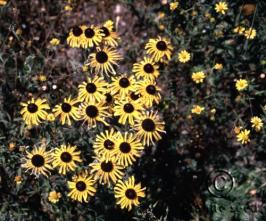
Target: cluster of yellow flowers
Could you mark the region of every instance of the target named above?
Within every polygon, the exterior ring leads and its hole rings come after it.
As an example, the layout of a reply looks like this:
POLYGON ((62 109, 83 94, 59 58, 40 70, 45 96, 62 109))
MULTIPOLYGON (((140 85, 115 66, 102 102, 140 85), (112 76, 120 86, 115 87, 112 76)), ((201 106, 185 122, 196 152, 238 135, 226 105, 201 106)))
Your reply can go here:
MULTIPOLYGON (((88 130, 96 127, 101 123, 105 128, 97 135, 93 143, 93 149, 95 154, 94 161, 88 165, 89 170, 82 171, 67 182, 70 190, 68 197, 81 202, 85 202, 96 193, 96 183, 102 184, 110 187, 114 186, 114 194, 117 199, 117 203, 123 208, 131 210, 133 205, 139 205, 139 198, 145 196, 144 190, 139 183, 137 184, 133 175, 123 182, 124 170, 131 165, 141 156, 146 145, 152 145, 161 138, 161 133, 164 133, 164 123, 154 109, 154 104, 158 104, 161 99, 161 90, 156 81, 160 74, 159 62, 167 63, 171 58, 173 47, 168 39, 161 37, 149 40, 145 47, 146 55, 140 60, 133 64, 132 74, 118 74, 116 68, 122 56, 117 50, 119 35, 114 31, 113 22, 109 20, 102 27, 93 25, 76 27, 71 29, 67 41, 70 47, 90 48, 91 53, 85 63, 87 80, 78 85, 78 94, 75 98, 65 97, 62 102, 51 108, 46 99, 32 97, 29 101, 21 103, 22 107, 21 114, 26 124, 30 127, 39 125, 44 122, 55 125, 57 118, 62 125, 71 126, 75 120, 84 124, 74 123, 79 127, 86 123, 88 130), (114 130, 114 124, 120 126, 121 130, 114 130)), ((51 170, 58 169, 58 173, 64 175, 77 169, 82 162, 82 155, 78 147, 67 144, 63 144, 52 150, 46 150, 46 145, 34 148, 26 154, 22 167, 30 171, 37 176, 42 175, 49 176, 51 170)), ((60 193, 53 191, 49 195, 49 201, 56 203, 61 197, 60 193)), ((190 55, 184 50, 180 55, 181 62, 189 61, 190 55)), ((56 39, 52 39, 50 43, 55 46, 60 43, 56 39)), ((46 80, 45 75, 40 73, 39 80, 46 80)))
POLYGON ((254 39, 256 36, 256 30, 253 28, 248 28, 246 29, 245 27, 241 26, 236 26, 238 27, 234 28, 233 32, 238 34, 242 36, 242 35, 247 39, 254 39))

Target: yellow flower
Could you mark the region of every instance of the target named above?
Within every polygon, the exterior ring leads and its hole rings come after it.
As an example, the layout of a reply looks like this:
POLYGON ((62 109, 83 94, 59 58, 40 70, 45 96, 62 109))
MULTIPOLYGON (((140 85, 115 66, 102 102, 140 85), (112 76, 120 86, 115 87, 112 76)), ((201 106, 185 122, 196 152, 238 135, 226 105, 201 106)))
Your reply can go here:
POLYGON ((241 142, 243 144, 248 144, 246 143, 250 142, 249 136, 250 132, 251 131, 246 129, 242 131, 237 135, 237 141, 241 142))
POLYGON ((239 134, 242 128, 243 127, 235 126, 234 128, 234 132, 235 134, 239 134))
POLYGON ((180 2, 173 2, 171 3, 170 4, 170 10, 173 11, 178 7, 179 3, 180 2))
POLYGON ((56 38, 53 38, 50 42, 50 43, 52 46, 56 46, 60 44, 60 40, 56 38))
POLYGON ((51 113, 46 116, 46 120, 52 122, 55 120, 55 115, 52 113, 51 113))
POLYGON ((224 15, 227 10, 228 10, 228 4, 225 2, 221 1, 215 4, 215 11, 218 13, 220 13, 224 15))
POLYGON ((252 124, 252 128, 255 128, 256 131, 260 131, 261 130, 263 126, 263 122, 262 119, 256 116, 255 116, 253 117, 252 117, 250 121, 252 124))
POLYGON ((256 30, 252 28, 247 29, 244 33, 244 36, 248 39, 254 39, 256 36, 256 30))
POLYGON ((82 67, 82 71, 85 72, 89 71, 88 70, 88 66, 84 65, 82 67))
POLYGON ((73 8, 69 5, 66 5, 64 8, 65 11, 72 11, 73 8))
POLYGON ((243 35, 245 31, 245 28, 241 26, 236 26, 238 27, 234 28, 233 32, 238 34, 243 35))
POLYGON ((61 197, 61 193, 55 191, 51 191, 49 194, 48 199, 51 203, 57 203, 61 197))
POLYGON ((43 82, 47 80, 47 78, 44 74, 40 74, 38 77, 39 81, 43 82))
POLYGON ((8 144, 10 145, 8 147, 9 151, 13 151, 15 149, 16 145, 16 144, 12 142, 8 144))
POLYGON ((213 68, 216 70, 220 70, 223 69, 223 64, 219 63, 216 63, 213 68))
POLYGON ((247 88, 248 86, 248 81, 244 79, 241 79, 237 80, 235 85, 237 90, 240 91, 241 91, 247 88))
POLYGON ((178 59, 181 63, 185 63, 189 61, 190 59, 190 52, 189 54, 186 50, 182 50, 182 51, 178 53, 178 59))
POLYGON ((15 179, 14 179, 17 185, 21 184, 22 180, 22 177, 20 176, 15 176, 15 179))
POLYGON ((203 81, 206 76, 204 72, 200 71, 198 72, 196 72, 192 73, 192 80, 196 83, 198 84, 203 82, 203 81))
POLYGON ((199 115, 202 113, 202 110, 203 112, 205 108, 198 105, 193 105, 193 107, 191 111, 191 113, 199 115))

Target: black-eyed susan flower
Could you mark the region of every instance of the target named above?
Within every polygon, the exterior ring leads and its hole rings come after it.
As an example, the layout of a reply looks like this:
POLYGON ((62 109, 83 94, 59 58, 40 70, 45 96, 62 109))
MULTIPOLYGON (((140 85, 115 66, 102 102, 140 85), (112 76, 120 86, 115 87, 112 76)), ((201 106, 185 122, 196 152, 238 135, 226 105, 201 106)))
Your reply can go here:
POLYGON ((101 30, 103 34, 103 40, 104 44, 105 44, 112 47, 117 47, 118 43, 119 38, 120 39, 117 33, 117 32, 114 31, 114 28, 113 21, 109 20, 107 20, 103 25, 101 28, 101 30))
POLYGON ((221 1, 215 4, 215 11, 218 13, 220 13, 224 15, 228 9, 228 4, 226 2, 222 1, 221 1))
POLYGON ((203 83, 203 81, 206 77, 205 73, 202 71, 198 71, 200 72, 193 72, 191 77, 193 81, 197 84, 203 83))
POLYGON ((244 35, 247 39, 254 39, 256 36, 256 30, 252 28, 248 28, 250 29, 245 30, 244 35))
POLYGON ((135 73, 137 79, 138 77, 138 79, 142 78, 146 80, 155 80, 159 75, 160 74, 158 70, 159 68, 159 66, 155 64, 155 63, 151 58, 145 57, 143 57, 145 58, 141 61, 137 63, 133 64, 133 73, 135 73))
POLYGON ((130 100, 135 101, 140 99, 141 98, 141 94, 137 92, 133 92, 133 91, 129 93, 128 96, 130 99, 130 100))
POLYGON ((89 102, 85 102, 81 104, 79 108, 80 112, 80 119, 87 123, 88 125, 88 127, 95 127, 97 122, 101 122, 106 125, 108 125, 108 124, 105 120, 105 118, 109 116, 109 114, 107 111, 108 107, 104 106, 104 103, 102 102, 97 102, 91 101, 89 102))
POLYGON ((81 47, 86 48, 91 48, 95 46, 98 46, 99 44, 102 40, 103 34, 101 33, 101 29, 99 27, 92 25, 90 26, 83 26, 81 27, 83 31, 81 42, 81 47))
POLYGON ((152 59, 157 62, 163 59, 166 59, 170 61, 173 48, 169 40, 165 38, 163 38, 159 36, 157 39, 150 39, 148 43, 145 45, 145 49, 146 49, 148 54, 151 55, 152 59))
POLYGON ((20 112, 26 124, 30 126, 35 125, 39 125, 43 119, 44 120, 45 120, 48 113, 45 111, 50 109, 49 105, 47 103, 46 99, 44 99, 38 98, 35 102, 35 100, 33 97, 31 100, 26 103, 21 102, 22 109, 20 112))
POLYGON ((126 133, 118 137, 118 138, 116 141, 117 147, 114 151, 115 154, 117 159, 118 164, 119 164, 126 167, 133 164, 136 160, 137 157, 138 159, 141 155, 142 151, 144 148, 143 144, 141 142, 137 136, 131 133, 127 133, 126 131, 126 133))
POLYGON ((79 47, 81 46, 82 40, 82 36, 85 28, 84 26, 82 27, 76 26, 72 28, 67 38, 67 42, 69 46, 74 48, 79 47))
POLYGON ((252 117, 250 121, 252 125, 252 129, 253 127, 256 131, 260 131, 261 130, 263 126, 263 122, 261 118, 257 116, 253 116, 255 117, 252 117))
POLYGON ((114 188, 114 193, 116 200, 117 198, 117 203, 122 209, 126 208, 129 212, 132 208, 132 206, 137 206, 141 203, 139 201, 140 197, 145 197, 145 192, 144 192, 146 188, 142 188, 140 183, 137 184, 136 185, 134 176, 130 176, 129 179, 123 182, 122 180, 119 180, 114 188))
POLYGON ((193 108, 191 109, 191 113, 199 115, 203 112, 205 108, 199 105, 193 105, 193 108))
POLYGON ((141 94, 141 99, 145 107, 151 107, 154 103, 157 104, 160 102, 161 98, 160 92, 161 90, 156 84, 154 81, 141 81, 143 82, 139 82, 136 87, 136 91, 140 94, 141 94))
POLYGON ((79 90, 78 96, 78 100, 82 102, 84 101, 88 102, 92 100, 92 101, 96 101, 98 102, 104 99, 106 90, 107 84, 102 77, 96 77, 92 78, 88 78, 87 81, 88 82, 83 82, 78 86, 79 90))
POLYGON ((110 130, 106 130, 97 135, 96 134, 96 138, 93 144, 94 151, 97 156, 99 157, 103 156, 104 157, 109 157, 114 155, 114 151, 117 147, 117 139, 120 135, 120 132, 116 132, 112 127, 110 130))
POLYGON ((64 98, 64 99, 63 103, 59 104, 54 107, 53 112, 55 116, 56 117, 60 116, 60 121, 64 126, 64 124, 71 125, 71 118, 72 118, 77 121, 78 119, 79 121, 79 112, 78 107, 74 106, 77 102, 78 104, 78 100, 74 99, 71 99, 71 97, 67 98, 64 98))
POLYGON ((82 162, 82 160, 80 158, 80 151, 77 151, 77 147, 76 146, 66 145, 61 145, 61 146, 54 149, 53 156, 53 162, 52 164, 54 168, 58 167, 59 169, 59 173, 64 175, 69 171, 74 171, 77 165, 76 163, 78 162, 82 162))
POLYGON ((242 91, 246 89, 248 86, 248 81, 244 79, 240 79, 236 81, 235 86, 238 91, 242 91))
POLYGON ((109 47, 104 47, 103 49, 97 48, 97 50, 96 52, 89 55, 89 61, 88 65, 89 65, 93 68, 94 68, 96 73, 105 74, 111 73, 112 74, 116 74, 116 72, 113 66, 116 65, 118 65, 118 61, 122 59, 122 57, 118 52, 118 51, 109 47))
POLYGON ((92 169, 91 172, 93 175, 95 180, 98 180, 100 184, 107 184, 109 187, 112 183, 116 183, 116 181, 122 178, 124 174, 122 166, 117 164, 116 159, 115 157, 104 157, 102 156, 101 158, 97 158, 96 160, 97 161, 90 164, 90 165, 92 169))
POLYGON ((87 172, 84 172, 72 178, 72 181, 68 181, 68 186, 70 190, 70 191, 68 194, 69 197, 74 200, 81 202, 88 202, 89 198, 90 197, 95 195, 96 191, 95 186, 94 188, 95 181, 92 176, 88 175, 88 173, 87 172))
POLYGON ((118 122, 124 125, 124 124, 129 123, 130 125, 134 125, 134 121, 141 115, 141 111, 143 110, 143 105, 140 101, 140 100, 133 101, 128 98, 124 98, 126 99, 118 100, 116 101, 113 109, 114 111, 114 116, 118 116, 119 118, 118 122))
POLYGON ((237 141, 243 143, 241 144, 246 144, 250 142, 249 133, 250 135, 250 130, 245 129, 241 131, 239 132, 241 133, 237 134, 237 141))
POLYGON ((60 192, 52 191, 50 193, 49 191, 48 200, 52 203, 56 203, 60 200, 61 196, 61 193, 60 192))
POLYGON ((179 62, 184 63, 188 62, 189 61, 191 56, 190 57, 190 53, 185 50, 182 50, 182 51, 178 53, 178 58, 179 62))
POLYGON ((119 94, 121 98, 123 98, 127 96, 131 91, 134 91, 135 79, 133 76, 128 77, 126 74, 124 74, 118 77, 114 77, 112 78, 112 82, 110 85, 110 90, 111 94, 119 94))
POLYGON ((141 139, 144 145, 148 145, 154 144, 154 141, 157 141, 161 139, 161 137, 160 133, 164 133, 164 125, 165 123, 160 119, 159 115, 155 112, 150 111, 150 112, 141 113, 143 114, 138 118, 134 127, 136 131, 136 135, 141 139))
POLYGON ((41 175, 48 176, 50 173, 49 169, 50 170, 52 169, 51 162, 52 162, 52 158, 51 151, 46 151, 46 148, 43 146, 39 147, 34 148, 31 152, 26 151, 27 155, 26 153, 25 163, 22 164, 22 168, 26 168, 26 171, 30 170, 32 172, 30 173, 37 176, 41 175))

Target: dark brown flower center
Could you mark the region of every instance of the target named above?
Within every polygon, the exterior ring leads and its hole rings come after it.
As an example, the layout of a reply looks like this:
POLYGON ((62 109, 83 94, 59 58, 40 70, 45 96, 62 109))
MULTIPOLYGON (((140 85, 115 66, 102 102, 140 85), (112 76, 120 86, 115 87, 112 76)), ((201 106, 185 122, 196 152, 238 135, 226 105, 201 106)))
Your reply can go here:
POLYGON ((31 159, 31 161, 32 165, 36 167, 40 167, 44 166, 45 162, 45 160, 43 156, 38 154, 34 155, 33 155, 31 159))
POLYGON ((97 107, 93 105, 90 105, 86 107, 86 115, 90 117, 91 118, 93 118, 97 117, 98 113, 99 112, 97 107))
POLYGON ((78 181, 76 184, 76 189, 80 191, 84 191, 86 188, 86 183, 82 181, 78 181))
POLYGON ((133 100, 136 100, 140 98, 140 95, 133 92, 130 94, 130 98, 133 100))
POLYGON ((63 162, 68 163, 72 161, 72 155, 71 154, 67 152, 63 152, 60 157, 60 158, 63 162))
POLYGON ((129 153, 131 151, 131 147, 129 143, 125 142, 122 142, 119 147, 120 151, 123 153, 129 153))
POLYGON ((121 78, 119 81, 119 85, 123 88, 127 88, 130 84, 129 79, 125 77, 121 78))
POLYGON ((108 172, 107 173, 112 171, 113 169, 113 163, 110 161, 105 162, 107 161, 105 161, 101 163, 101 168, 104 172, 108 172))
POLYGON ((106 98, 106 102, 109 103, 111 103, 113 100, 113 98, 111 94, 110 93, 106 93, 108 94, 105 94, 106 98))
POLYGON ((82 33, 83 32, 81 28, 77 26, 75 26, 72 30, 74 36, 79 37, 82 33))
POLYGON ((100 51, 96 53, 96 59, 99 63, 103 64, 101 63, 104 63, 108 61, 108 57, 107 53, 103 51, 100 51))
POLYGON ((110 34, 109 30, 105 27, 102 27, 101 29, 102 33, 103 31, 104 37, 108 37, 110 34))
POLYGON ((146 88, 147 93, 152 94, 150 95, 154 95, 156 92, 156 87, 153 85, 148 85, 146 88))
POLYGON ((29 105, 28 103, 27 110, 31 113, 36 113, 38 110, 38 106, 36 104, 32 103, 30 103, 29 105))
POLYGON ((93 83, 87 83, 86 88, 86 89, 88 93, 92 93, 96 92, 96 88, 97 89, 95 84, 93 83))
POLYGON ((152 65, 148 63, 144 65, 144 71, 147 73, 153 73, 154 71, 153 65, 152 65))
POLYGON ((142 126, 143 130, 148 131, 146 132, 150 132, 154 131, 156 126, 155 125, 154 121, 151 119, 146 119, 142 121, 142 126))
POLYGON ((115 144, 114 145, 114 141, 113 143, 110 139, 108 139, 104 141, 104 147, 109 150, 112 150, 113 149, 115 144))
POLYGON ((165 51, 167 48, 166 42, 164 41, 158 41, 156 45, 156 48, 161 51, 165 51))
POLYGON ((126 104, 125 104, 123 108, 126 113, 132 113, 134 110, 134 106, 132 104, 128 103, 126 104))
POLYGON ((91 28, 87 28, 85 31, 85 36, 88 38, 92 38, 95 34, 94 30, 91 28))
POLYGON ((61 108, 63 112, 68 113, 71 111, 71 105, 68 103, 62 103, 61 108))
POLYGON ((127 189, 125 193, 126 197, 131 200, 132 200, 136 199, 137 195, 136 191, 133 189, 127 189))

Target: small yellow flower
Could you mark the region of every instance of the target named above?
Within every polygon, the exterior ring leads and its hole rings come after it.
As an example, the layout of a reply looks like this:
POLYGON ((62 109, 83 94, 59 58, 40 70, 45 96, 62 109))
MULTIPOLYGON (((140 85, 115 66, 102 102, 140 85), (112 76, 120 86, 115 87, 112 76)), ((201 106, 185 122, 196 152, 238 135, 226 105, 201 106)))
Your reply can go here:
POLYGON ((215 4, 215 11, 218 13, 220 13, 224 15, 227 10, 228 10, 228 4, 225 2, 221 1, 215 4))
POLYGON ((256 36, 256 30, 252 28, 247 29, 244 33, 244 36, 248 39, 254 39, 256 36))
POLYGON ((22 34, 22 30, 23 29, 19 28, 16 30, 16 35, 18 35, 18 36, 22 34))
POLYGON ((82 67, 82 71, 85 72, 89 71, 88 70, 88 66, 87 65, 83 65, 82 67))
POLYGON ((61 193, 59 193, 55 191, 51 191, 49 194, 48 199, 51 203, 57 203, 61 197, 61 193))
POLYGON ((50 43, 52 46, 56 46, 60 44, 60 40, 56 38, 53 38, 50 42, 50 43))
POLYGON ((164 18, 165 17, 165 13, 163 12, 159 12, 158 17, 160 19, 164 18))
POLYGON ((237 90, 240 91, 241 91, 245 90, 248 86, 248 81, 244 79, 241 79, 237 80, 235 85, 237 90))
POLYGON ((182 51, 178 53, 178 59, 181 63, 185 63, 189 61, 190 59, 190 52, 189 54, 186 50, 182 50, 182 51))
POLYGON ((51 113, 46 116, 46 120, 52 122, 55 120, 55 117, 53 113, 51 113))
POLYGON ((165 26, 161 24, 160 26, 159 24, 159 29, 162 30, 166 29, 165 28, 165 26))
POLYGON ((243 143, 241 144, 246 144, 250 142, 249 133, 250 135, 250 130, 244 129, 246 130, 241 131, 237 136, 237 141, 243 143))
POLYGON ((47 78, 44 74, 40 74, 38 77, 39 81, 43 82, 47 80, 47 78))
POLYGON ((256 131, 260 131, 261 130, 263 126, 263 122, 262 119, 256 116, 255 116, 253 117, 252 117, 250 121, 252 125, 252 128, 255 128, 256 131))
POLYGON ((193 107, 191 111, 191 113, 199 115, 202 113, 202 110, 203 112, 205 108, 198 105, 193 105, 193 107))
POLYGON ((65 11, 72 11, 73 8, 69 5, 66 5, 64 8, 65 11))
POLYGON ((198 83, 196 84, 202 83, 206 76, 204 72, 200 71, 198 72, 196 72, 192 73, 192 80, 196 83, 198 83))
POLYGON ((219 63, 216 63, 213 68, 216 70, 220 70, 223 69, 223 64, 219 63))
POLYGON ((245 28, 241 26, 236 26, 238 27, 234 28, 233 32, 239 34, 239 35, 243 35, 245 31, 245 28))
POLYGON ((15 179, 14 179, 17 185, 21 184, 22 180, 22 177, 17 175, 16 177, 15 175, 15 179))
POLYGON ((173 11, 178 7, 179 3, 180 2, 173 2, 171 3, 170 4, 170 10, 173 11))
POLYGON ((16 144, 12 142, 10 143, 9 143, 8 147, 9 151, 13 151, 15 149, 16 145, 16 144))

